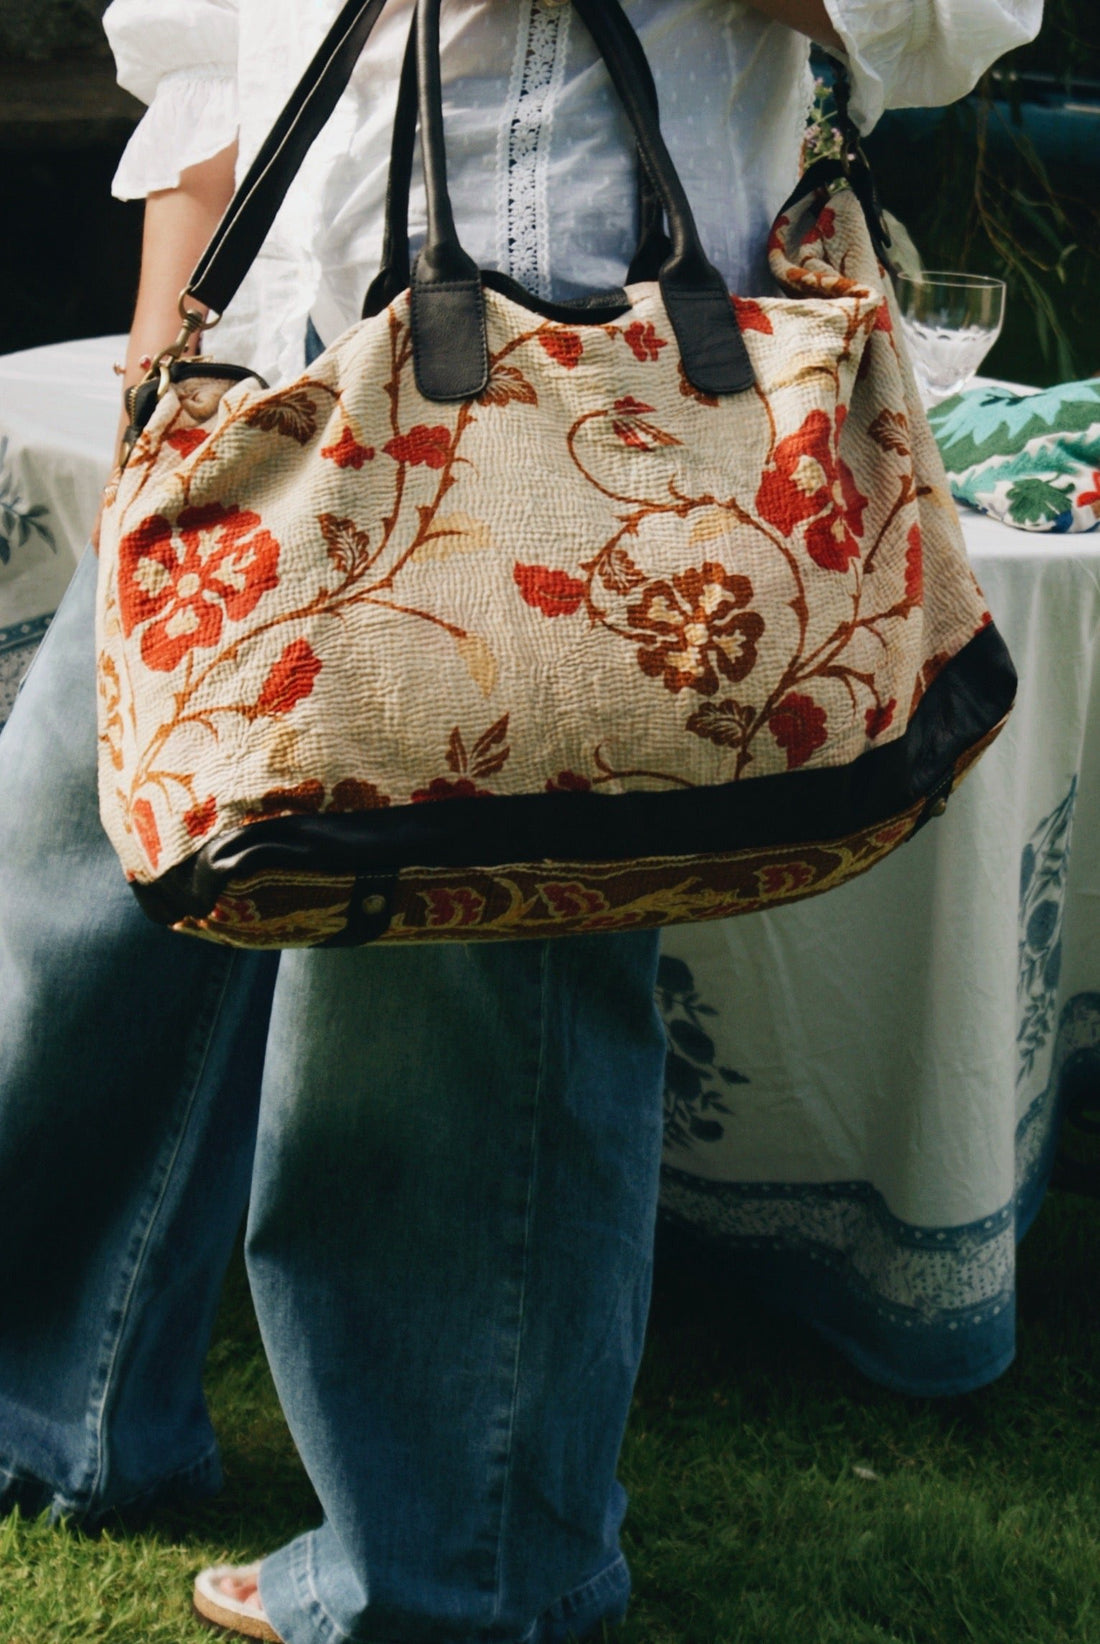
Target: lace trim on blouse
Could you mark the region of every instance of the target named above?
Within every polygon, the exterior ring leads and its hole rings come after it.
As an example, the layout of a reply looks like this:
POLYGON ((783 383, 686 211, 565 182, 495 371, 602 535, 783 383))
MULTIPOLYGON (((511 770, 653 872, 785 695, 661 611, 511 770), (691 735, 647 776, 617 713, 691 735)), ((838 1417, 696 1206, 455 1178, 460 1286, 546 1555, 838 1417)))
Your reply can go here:
POLYGON ((498 148, 499 265, 522 285, 544 299, 551 298, 551 264, 547 202, 547 171, 552 142, 552 115, 565 75, 571 8, 557 0, 528 0, 519 24, 512 76, 498 148))

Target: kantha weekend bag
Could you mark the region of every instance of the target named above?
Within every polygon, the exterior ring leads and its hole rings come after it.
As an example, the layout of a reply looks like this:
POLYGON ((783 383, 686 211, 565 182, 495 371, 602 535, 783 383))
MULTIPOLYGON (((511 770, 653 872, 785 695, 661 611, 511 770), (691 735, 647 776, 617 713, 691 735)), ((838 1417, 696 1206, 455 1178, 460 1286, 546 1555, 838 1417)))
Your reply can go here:
POLYGON ((1015 673, 968 568, 956 514, 901 344, 867 175, 859 152, 812 167, 778 218, 768 248, 780 296, 732 300, 705 254, 656 120, 656 98, 640 44, 615 0, 575 0, 626 108, 642 158, 642 241, 625 289, 576 304, 544 303, 501 274, 480 272, 459 246, 446 191, 437 0, 420 0, 398 100, 383 266, 358 322, 292 384, 271 391, 244 368, 180 357, 199 320, 187 297, 222 312, 256 253, 305 150, 332 109, 385 0, 350 0, 249 171, 181 301, 185 329, 132 397, 128 458, 103 526, 97 626, 102 819, 142 906, 156 921, 218 941, 255 947, 554 935, 732 916, 825 890, 872 866, 942 808, 953 786, 998 730, 1014 699, 1015 673), (428 198, 428 237, 409 277, 406 208, 418 111, 428 198))

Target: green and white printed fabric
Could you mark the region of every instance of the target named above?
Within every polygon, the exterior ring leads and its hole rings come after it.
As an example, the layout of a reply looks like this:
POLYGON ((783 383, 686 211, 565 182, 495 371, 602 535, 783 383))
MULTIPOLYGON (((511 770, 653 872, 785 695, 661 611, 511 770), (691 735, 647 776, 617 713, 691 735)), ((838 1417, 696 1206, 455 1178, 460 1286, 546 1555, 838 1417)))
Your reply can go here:
POLYGON ((956 394, 932 409, 929 416, 956 500, 1021 529, 1030 531, 1085 532, 1100 527, 1100 379, 1068 383, 1032 394, 990 384, 956 394))

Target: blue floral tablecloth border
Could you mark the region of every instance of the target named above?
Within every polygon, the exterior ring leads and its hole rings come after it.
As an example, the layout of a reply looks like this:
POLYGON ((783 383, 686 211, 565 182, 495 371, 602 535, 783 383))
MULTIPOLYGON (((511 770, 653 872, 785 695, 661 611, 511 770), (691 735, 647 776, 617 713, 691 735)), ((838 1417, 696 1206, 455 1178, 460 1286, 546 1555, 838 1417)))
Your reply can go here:
MULTIPOLYGON (((1016 1131, 1016 1181, 1013 1199, 991 1216, 950 1228, 914 1226, 895 1217, 872 1182, 788 1183, 713 1181, 666 1164, 662 1179, 662 1214, 732 1259, 731 1268, 772 1306, 794 1313, 815 1328, 873 1381, 912 1395, 955 1395, 986 1384, 1004 1372, 1015 1355, 1015 1248, 1038 1212, 1055 1164, 1067 1088, 1100 1087, 1100 992, 1080 992, 1063 1003, 1055 1024, 1069 847, 1077 786, 1074 778, 1061 802, 1037 825, 1021 856, 1018 965, 1018 1078, 1024 1081, 1054 1034, 1049 1078, 1019 1120, 1016 1131)), ((719 1141, 734 1090, 745 1075, 717 1065, 704 1020, 716 1008, 699 997, 688 965, 667 955, 661 962, 658 991, 671 1051, 665 1101, 666 1135, 680 1147, 719 1141)))

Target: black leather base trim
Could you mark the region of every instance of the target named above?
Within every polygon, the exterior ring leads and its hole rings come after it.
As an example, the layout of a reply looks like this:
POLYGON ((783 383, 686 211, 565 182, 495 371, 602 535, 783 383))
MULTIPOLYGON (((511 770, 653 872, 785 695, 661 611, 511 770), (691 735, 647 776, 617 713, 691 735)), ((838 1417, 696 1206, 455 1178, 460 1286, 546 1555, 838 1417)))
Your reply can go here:
POLYGON ((842 767, 796 771, 712 787, 603 796, 586 791, 430 802, 352 814, 295 816, 256 823, 216 839, 152 884, 132 886, 146 913, 161 924, 209 914, 227 882, 277 868, 348 874, 383 882, 404 866, 488 866, 537 861, 604 861, 736 851, 753 847, 840 839, 904 812, 924 798, 926 818, 949 789, 955 762, 995 727, 1011 709, 1017 677, 1003 640, 990 624, 930 684, 904 736, 842 767))

